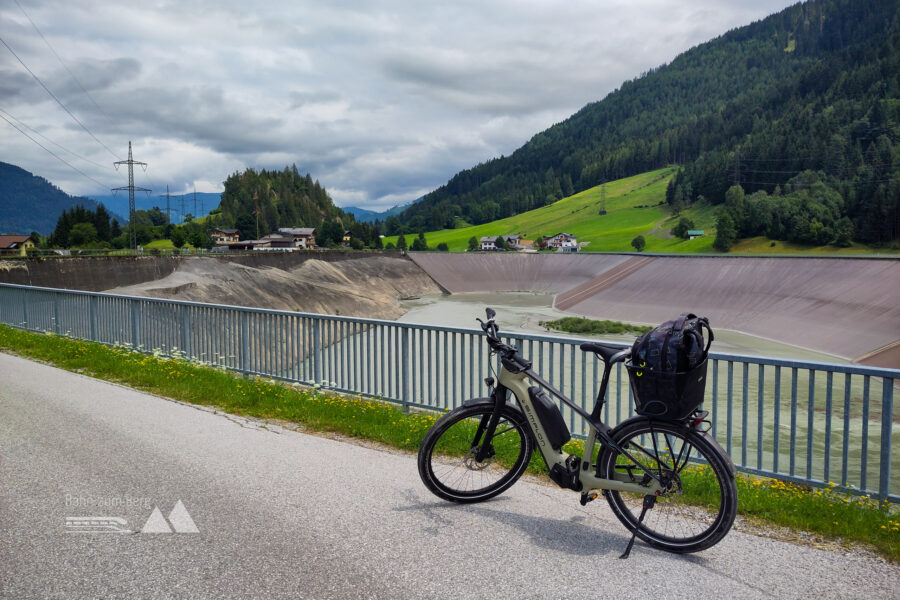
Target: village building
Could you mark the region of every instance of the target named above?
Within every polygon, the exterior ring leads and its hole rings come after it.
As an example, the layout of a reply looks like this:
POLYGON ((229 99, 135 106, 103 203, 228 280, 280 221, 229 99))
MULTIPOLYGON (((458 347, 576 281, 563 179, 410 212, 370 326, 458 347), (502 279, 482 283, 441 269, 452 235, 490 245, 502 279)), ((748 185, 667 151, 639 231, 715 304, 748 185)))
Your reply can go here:
POLYGON ((38 241, 32 235, 0 235, 0 255, 26 256, 28 251, 36 248, 38 241))
POLYGON ((227 245, 239 241, 239 230, 235 229, 230 229, 212 228, 209 234, 215 245, 227 245))
POLYGON ((571 234, 562 232, 551 236, 543 236, 542 241, 542 246, 553 249, 559 252, 573 253, 578 251, 578 245, 577 238, 571 234))
POLYGON ((301 249, 314 249, 316 246, 315 242, 316 228, 279 228, 276 232, 282 236, 292 238, 294 247, 301 249))
POLYGON ((521 239, 519 235, 505 235, 501 236, 485 236, 480 238, 481 251, 493 251, 498 249, 496 244, 498 237, 502 237, 508 249, 513 250, 519 250, 521 247, 520 243, 521 239))

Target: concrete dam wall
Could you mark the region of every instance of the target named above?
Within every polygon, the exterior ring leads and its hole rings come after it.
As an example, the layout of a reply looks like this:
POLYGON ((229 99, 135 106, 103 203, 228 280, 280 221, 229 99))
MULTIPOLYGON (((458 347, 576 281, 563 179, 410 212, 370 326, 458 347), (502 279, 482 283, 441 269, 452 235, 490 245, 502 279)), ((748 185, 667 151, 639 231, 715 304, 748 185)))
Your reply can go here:
POLYGON ((709 317, 713 327, 733 330, 870 364, 900 368, 900 259, 657 256, 600 254, 414 253, 407 256, 392 253, 304 252, 294 253, 204 256, 37 259, 0 261, 0 282, 96 291, 329 314, 394 319, 405 313, 399 299, 448 292, 532 291, 555 294, 554 307, 573 314, 638 323, 656 324, 688 311, 709 317))
POLYGON ((654 325, 686 311, 709 317, 713 327, 729 329, 870 364, 900 368, 900 260, 888 259, 659 256, 623 255, 525 255, 499 254, 412 254, 412 259, 450 292, 481 291, 535 291, 555 293, 555 308, 580 315, 654 325))

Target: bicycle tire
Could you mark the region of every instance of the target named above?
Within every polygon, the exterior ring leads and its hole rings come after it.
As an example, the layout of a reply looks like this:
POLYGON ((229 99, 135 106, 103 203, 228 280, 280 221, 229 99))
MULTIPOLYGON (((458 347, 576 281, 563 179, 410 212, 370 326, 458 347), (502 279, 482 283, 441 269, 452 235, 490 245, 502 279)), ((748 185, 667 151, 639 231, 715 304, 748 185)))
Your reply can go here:
MULTIPOLYGON (((653 547, 676 553, 689 553, 704 550, 718 543, 732 527, 737 511, 737 490, 730 460, 706 434, 695 431, 680 423, 661 422, 638 418, 624 423, 612 431, 613 440, 636 460, 649 467, 668 484, 667 489, 658 495, 640 523, 645 496, 608 489, 605 494, 612 511, 628 529, 653 547)), ((643 471, 634 467, 635 461, 607 446, 598 462, 598 476, 611 479, 617 474, 629 473, 632 481, 645 483, 652 480, 643 471)))
POLYGON ((498 495, 513 485, 524 472, 530 460, 534 447, 534 441, 524 417, 520 412, 509 406, 504 407, 492 440, 488 457, 479 463, 475 459, 475 454, 482 445, 482 440, 475 439, 479 422, 490 417, 494 409, 493 403, 486 401, 455 409, 438 420, 426 435, 418 452, 418 469, 422 481, 431 492, 446 500, 463 503, 471 503, 483 501, 498 495))

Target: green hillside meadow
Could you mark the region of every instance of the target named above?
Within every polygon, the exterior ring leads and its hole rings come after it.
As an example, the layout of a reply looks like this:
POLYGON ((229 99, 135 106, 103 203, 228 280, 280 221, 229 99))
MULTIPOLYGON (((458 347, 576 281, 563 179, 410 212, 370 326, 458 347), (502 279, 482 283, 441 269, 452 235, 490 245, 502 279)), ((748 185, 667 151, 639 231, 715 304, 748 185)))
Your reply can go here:
MULTIPOLYGON (((589 242, 582 251, 595 252, 634 252, 631 242, 637 235, 644 235, 646 242, 645 252, 678 253, 712 253, 718 207, 705 202, 696 202, 675 218, 665 201, 667 184, 675 174, 677 167, 667 167, 597 186, 558 201, 550 205, 507 218, 479 225, 424 233, 430 250, 445 242, 451 251, 467 251, 470 237, 476 237, 517 234, 529 240, 537 240, 542 236, 565 232, 575 235, 580 243, 589 242), (705 236, 685 241, 671 234, 671 230, 683 216, 692 220, 696 229, 704 230, 705 236), (602 187, 606 193, 606 215, 600 215, 602 187)), ((739 241, 731 250, 732 254, 841 254, 896 253, 882 248, 878 249, 855 242, 848 248, 806 246, 757 237, 739 241)), ((398 236, 384 237, 384 243, 397 243, 398 236)), ((406 234, 407 246, 411 245, 417 234, 406 234)))
MULTIPOLYGON (((676 222, 665 205, 666 187, 676 168, 670 167, 607 183, 560 200, 550 205, 490 223, 456 229, 425 232, 429 248, 434 248, 442 242, 447 244, 451 251, 466 251, 471 237, 517 234, 529 240, 538 240, 541 236, 565 232, 575 235, 580 242, 590 242, 584 249, 588 251, 632 251, 631 240, 638 235, 644 235, 647 241, 646 251, 659 252, 702 252, 711 251, 714 234, 713 228, 715 220, 713 207, 698 205, 682 213, 694 221, 696 226, 706 231, 706 236, 688 242, 674 237, 668 232, 676 222), (607 215, 600 215, 602 187, 605 187, 607 215)), ((384 238, 385 243, 397 243, 397 236, 384 238)), ((414 234, 407 234, 407 243, 411 244, 414 234)))

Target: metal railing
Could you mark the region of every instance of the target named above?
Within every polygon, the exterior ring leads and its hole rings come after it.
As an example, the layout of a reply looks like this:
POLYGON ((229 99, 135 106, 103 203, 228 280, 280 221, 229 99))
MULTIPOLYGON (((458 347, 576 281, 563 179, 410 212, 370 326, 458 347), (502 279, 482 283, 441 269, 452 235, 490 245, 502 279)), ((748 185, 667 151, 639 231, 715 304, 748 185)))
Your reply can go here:
MULTIPOLYGON (((466 399, 488 393, 482 379, 489 374, 489 356, 481 331, 374 320, 0 284, 0 322, 17 327, 192 359, 250 375, 318 385, 329 389, 428 409, 452 409, 466 399)), ((710 412, 713 434, 743 471, 816 486, 830 485, 900 503, 900 471, 896 470, 900 448, 891 448, 894 425, 893 397, 900 370, 712 353, 704 406, 710 412)), ((589 412, 597 396, 602 364, 594 354, 580 352, 577 339, 509 333, 502 336, 519 347, 542 375, 589 412)), ((612 426, 634 414, 626 370, 619 363, 612 374, 602 418, 612 426)), ((580 418, 564 406, 562 411, 574 434, 582 433, 580 418)))

